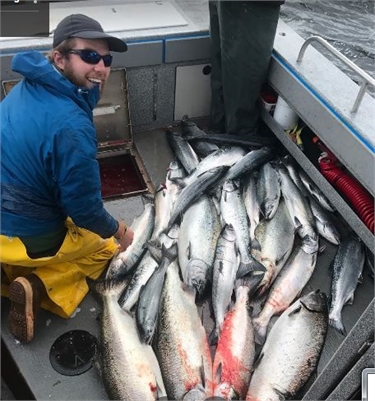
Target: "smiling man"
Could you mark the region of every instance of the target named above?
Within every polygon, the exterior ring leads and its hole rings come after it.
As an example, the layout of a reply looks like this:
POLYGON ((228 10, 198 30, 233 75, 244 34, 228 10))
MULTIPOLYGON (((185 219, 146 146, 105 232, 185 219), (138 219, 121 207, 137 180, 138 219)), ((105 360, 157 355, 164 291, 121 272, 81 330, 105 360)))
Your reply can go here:
POLYGON ((11 304, 9 321, 11 333, 21 342, 30 342, 34 336, 35 316, 40 306, 65 318, 70 317, 88 291, 86 276, 97 279, 118 249, 124 250, 132 243, 134 233, 123 221, 118 221, 105 210, 102 200, 99 167, 96 159, 97 147, 96 131, 93 122, 93 112, 110 72, 112 60, 111 51, 122 52, 127 51, 127 45, 121 40, 105 33, 98 22, 84 15, 74 14, 63 19, 55 29, 52 50, 48 58, 36 51, 17 53, 12 61, 12 69, 24 76, 0 104, 1 120, 1 215, 0 258, 2 269, 2 295, 10 296, 11 304))

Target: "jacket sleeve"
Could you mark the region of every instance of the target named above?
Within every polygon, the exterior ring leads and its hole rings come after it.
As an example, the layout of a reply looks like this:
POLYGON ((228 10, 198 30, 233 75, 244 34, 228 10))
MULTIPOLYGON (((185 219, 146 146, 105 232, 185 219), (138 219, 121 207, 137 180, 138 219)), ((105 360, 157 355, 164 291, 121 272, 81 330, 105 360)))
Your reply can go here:
MULTIPOLYGON (((105 210, 101 196, 101 187, 99 165, 96 159, 97 146, 96 133, 94 128, 88 120, 82 124, 77 124, 78 128, 71 125, 62 129, 55 135, 52 153, 53 163, 53 178, 60 206, 76 225, 91 231, 99 235, 103 238, 108 238, 114 235, 118 228, 118 222, 105 210)), ((78 123, 77 119, 73 121, 78 123)))

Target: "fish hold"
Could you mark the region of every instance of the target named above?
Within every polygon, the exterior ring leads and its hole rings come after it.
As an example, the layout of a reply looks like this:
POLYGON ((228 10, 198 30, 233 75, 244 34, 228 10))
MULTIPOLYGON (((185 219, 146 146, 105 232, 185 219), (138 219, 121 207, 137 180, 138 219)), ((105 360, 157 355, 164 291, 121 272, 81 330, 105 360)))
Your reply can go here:
POLYGON ((357 236, 349 235, 342 242, 339 246, 333 262, 333 274, 331 286, 331 298, 329 316, 329 324, 342 334, 346 336, 346 331, 342 321, 341 313, 344 305, 348 303, 352 304, 354 300, 354 295, 358 282, 362 282, 362 273, 365 261, 365 246, 357 236))
POLYGON ((195 292, 189 292, 180 278, 178 264, 175 260, 168 267, 162 292, 157 331, 157 339, 155 347, 167 391, 168 399, 175 400, 204 400, 212 395, 212 361, 209 346, 204 328, 201 321, 195 301, 195 292))
POLYGON ((109 397, 113 400, 136 401, 153 401, 166 395, 158 362, 151 346, 141 343, 139 338, 135 321, 131 315, 120 307, 117 300, 126 283, 122 281, 115 280, 97 281, 87 278, 87 282, 91 290, 101 297, 103 308, 101 322, 101 344, 102 350, 100 359, 103 381, 109 397))
POLYGON ((306 383, 316 369, 325 341, 328 325, 328 315, 327 298, 324 293, 316 292, 311 292, 294 303, 281 315, 272 328, 268 336, 255 367, 245 401, 278 401, 292 399, 306 383))

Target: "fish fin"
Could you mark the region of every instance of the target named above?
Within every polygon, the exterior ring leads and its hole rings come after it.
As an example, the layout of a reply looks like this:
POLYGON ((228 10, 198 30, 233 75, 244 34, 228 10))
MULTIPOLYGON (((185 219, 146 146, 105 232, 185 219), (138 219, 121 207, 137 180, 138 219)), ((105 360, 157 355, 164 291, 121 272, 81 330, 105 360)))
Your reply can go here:
POLYGON ((259 365, 264 356, 264 352, 262 351, 259 355, 257 359, 255 361, 253 365, 253 371, 255 371, 255 370, 259 365))
POLYGON ((326 247, 326 245, 321 246, 318 250, 318 253, 319 255, 323 253, 325 251, 326 247))
POLYGON ((275 393, 277 394, 278 398, 279 401, 290 400, 292 395, 292 394, 288 392, 274 384, 272 387, 275 393))
POLYGON ((361 284, 363 283, 363 276, 361 272, 358 278, 358 283, 361 284))
POLYGON ((200 372, 201 382, 202 382, 204 386, 206 382, 206 378, 204 366, 204 359, 202 355, 201 360, 201 365, 199 370, 200 372))
POLYGON ((154 199, 152 195, 144 194, 143 193, 141 197, 142 203, 144 206, 150 203, 153 204, 154 204, 154 199))
POLYGON ((261 249, 261 244, 259 242, 256 238, 254 238, 251 243, 251 248, 258 251, 261 251, 262 247, 261 249))
POLYGON ((345 336, 346 336, 347 333, 345 328, 343 324, 340 316, 339 318, 331 317, 329 317, 329 325, 331 326, 341 334, 345 336))
POLYGON ((267 332, 267 328, 268 324, 266 325, 265 326, 260 324, 259 317, 258 317, 253 320, 254 334, 254 338, 256 343, 262 345, 263 345, 266 339, 267 332))
POLYGON ((214 379, 216 384, 221 382, 222 371, 223 367, 222 366, 222 362, 220 362, 216 370, 214 379))
POLYGON ((294 217, 294 225, 296 230, 298 230, 301 226, 302 228, 302 225, 299 219, 295 216, 294 217))
POLYGON ((303 305, 300 305, 298 306, 289 312, 288 316, 290 316, 297 313, 301 310, 302 306, 303 305))
POLYGON ((219 331, 217 327, 215 326, 211 332, 208 338, 208 341, 211 347, 212 346, 217 345, 219 336, 219 331))
POLYGON ((345 304, 352 305, 354 301, 354 291, 350 293, 345 303, 345 304))

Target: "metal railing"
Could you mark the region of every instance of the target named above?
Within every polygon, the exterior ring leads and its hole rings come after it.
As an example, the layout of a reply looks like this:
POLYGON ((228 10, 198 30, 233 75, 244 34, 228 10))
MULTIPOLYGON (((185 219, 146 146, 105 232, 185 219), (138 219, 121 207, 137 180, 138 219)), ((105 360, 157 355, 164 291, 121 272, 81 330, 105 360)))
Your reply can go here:
POLYGON ((301 63, 307 47, 313 42, 317 42, 324 46, 328 50, 338 58, 345 64, 360 76, 363 80, 358 94, 354 104, 352 108, 351 113, 356 113, 359 107, 369 84, 375 88, 375 80, 364 71, 351 61, 334 47, 321 37, 317 36, 312 36, 304 42, 301 48, 297 58, 297 63, 301 63))

